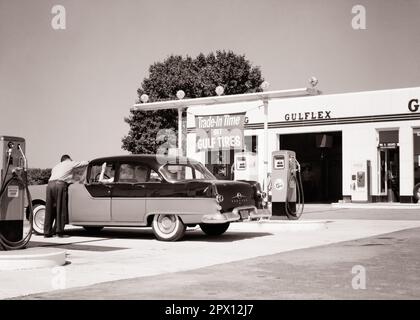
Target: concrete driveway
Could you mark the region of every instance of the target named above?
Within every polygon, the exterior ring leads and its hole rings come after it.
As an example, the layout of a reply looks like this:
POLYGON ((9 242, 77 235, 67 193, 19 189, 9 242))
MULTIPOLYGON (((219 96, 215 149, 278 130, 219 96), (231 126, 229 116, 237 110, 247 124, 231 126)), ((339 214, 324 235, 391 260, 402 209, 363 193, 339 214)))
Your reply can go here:
POLYGON ((1 271, 0 276, 0 298, 7 298, 70 288, 83 287, 105 282, 174 273, 281 253, 299 249, 309 248, 369 237, 402 230, 420 227, 420 221, 412 219, 414 212, 401 212, 381 219, 381 212, 374 211, 370 212, 376 219, 369 219, 369 215, 357 210, 343 210, 339 218, 329 218, 329 215, 338 215, 338 210, 311 210, 299 221, 275 221, 238 223, 232 224, 227 233, 219 237, 214 238, 206 236, 198 229, 189 230, 182 242, 161 242, 154 239, 151 229, 145 228, 109 228, 94 236, 90 235, 81 228, 71 228, 68 232, 71 238, 55 238, 47 239, 37 236, 32 237, 31 247, 51 247, 65 249, 67 253, 67 264, 63 267, 13 271, 1 271))

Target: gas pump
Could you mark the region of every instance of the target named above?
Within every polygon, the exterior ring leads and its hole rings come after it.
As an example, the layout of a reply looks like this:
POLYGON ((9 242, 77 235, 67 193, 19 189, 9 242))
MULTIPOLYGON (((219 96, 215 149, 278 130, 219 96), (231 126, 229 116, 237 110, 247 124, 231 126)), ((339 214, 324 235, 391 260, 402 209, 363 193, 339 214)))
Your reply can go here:
POLYGON ((299 219, 303 211, 304 205, 304 196, 300 169, 300 165, 296 158, 295 152, 287 150, 281 150, 272 152, 272 171, 271 175, 272 209, 272 216, 285 216, 291 220, 295 220, 299 219))
POLYGON ((233 164, 234 172, 234 179, 237 180, 258 181, 258 157, 256 153, 250 152, 237 152, 234 157, 234 166, 233 164))
POLYGON ((25 148, 25 141, 23 138, 6 136, 0 136, 0 231, 0 246, 7 250, 24 248, 30 240, 32 233, 32 221, 33 215, 32 202, 28 187, 27 176, 27 160, 24 152, 25 148), (26 193, 29 209, 29 231, 24 236, 24 211, 25 195, 26 193))

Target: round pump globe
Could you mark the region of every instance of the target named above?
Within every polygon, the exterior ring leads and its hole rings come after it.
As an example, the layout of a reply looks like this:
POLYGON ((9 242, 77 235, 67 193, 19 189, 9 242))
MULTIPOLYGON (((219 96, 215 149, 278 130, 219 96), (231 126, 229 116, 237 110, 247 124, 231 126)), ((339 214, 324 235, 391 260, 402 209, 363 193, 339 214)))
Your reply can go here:
POLYGON ((182 99, 185 97, 185 92, 182 90, 178 90, 176 94, 177 98, 181 100, 182 99))
POLYGON ((224 93, 224 89, 223 86, 217 86, 215 90, 216 94, 219 96, 220 96, 224 93))
POLYGON ((317 78, 313 76, 309 79, 309 82, 313 88, 314 87, 317 86, 318 82, 319 82, 317 78))
POLYGON ((260 88, 264 91, 268 89, 270 85, 268 81, 263 81, 261 85, 260 84, 260 88))
POLYGON ((140 98, 140 99, 143 103, 147 103, 149 99, 149 96, 146 94, 142 94, 140 98))

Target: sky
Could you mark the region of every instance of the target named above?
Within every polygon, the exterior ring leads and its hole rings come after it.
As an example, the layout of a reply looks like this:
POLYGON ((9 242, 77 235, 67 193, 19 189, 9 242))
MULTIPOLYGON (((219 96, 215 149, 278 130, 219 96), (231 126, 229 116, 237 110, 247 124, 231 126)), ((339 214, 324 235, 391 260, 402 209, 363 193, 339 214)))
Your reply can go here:
POLYGON ((56 164, 62 154, 68 153, 76 160, 89 160, 99 156, 125 154, 121 147, 121 138, 128 133, 129 127, 124 121, 137 97, 136 90, 147 75, 149 66, 173 54, 196 56, 199 52, 207 53, 218 50, 232 50, 236 53, 245 55, 253 65, 260 66, 263 76, 270 84, 269 90, 280 90, 307 86, 309 77, 316 76, 319 80, 318 88, 325 94, 420 86, 420 0, 200 0, 4 0, 0 0, 0 134, 25 137, 30 167, 49 168, 56 164), (50 11, 54 5, 63 5, 66 11, 66 30, 54 30, 50 24, 54 16, 50 11), (359 4, 366 8, 366 30, 352 29, 352 7, 359 4))

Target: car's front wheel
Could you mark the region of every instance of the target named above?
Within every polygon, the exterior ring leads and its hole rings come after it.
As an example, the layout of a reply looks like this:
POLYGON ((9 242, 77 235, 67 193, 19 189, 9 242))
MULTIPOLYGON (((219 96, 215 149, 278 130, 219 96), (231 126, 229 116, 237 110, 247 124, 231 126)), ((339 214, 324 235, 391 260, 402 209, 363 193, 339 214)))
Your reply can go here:
POLYGON ((152 224, 152 228, 155 235, 158 240, 165 241, 176 241, 182 238, 185 232, 186 227, 179 217, 176 215, 172 215, 160 214, 154 216, 152 224))
POLYGON ((205 234, 211 236, 217 236, 222 234, 226 232, 229 227, 230 223, 228 222, 229 223, 217 224, 200 224, 200 227, 205 234))
POLYGON ((45 214, 46 208, 44 204, 37 204, 33 206, 33 229, 35 233, 39 235, 43 235, 44 234, 44 230, 45 214))

